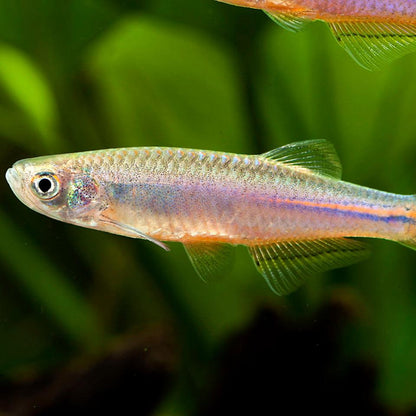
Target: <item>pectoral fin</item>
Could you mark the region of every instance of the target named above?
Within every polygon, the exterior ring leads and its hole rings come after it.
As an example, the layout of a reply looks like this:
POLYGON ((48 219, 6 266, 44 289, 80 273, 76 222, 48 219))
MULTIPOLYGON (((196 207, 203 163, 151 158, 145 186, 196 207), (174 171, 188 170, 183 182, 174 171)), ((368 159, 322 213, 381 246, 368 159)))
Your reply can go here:
POLYGON ((208 281, 219 276, 225 272, 229 266, 232 260, 233 248, 231 245, 218 243, 193 243, 191 244, 184 244, 185 249, 194 268, 203 281, 208 281))
POLYGON ((336 268, 343 267, 364 259, 368 254, 368 250, 366 245, 358 241, 344 238, 334 238, 332 239, 327 239, 304 241, 289 241, 260 246, 253 246, 249 247, 250 253, 259 272, 262 274, 272 291, 279 295, 285 295, 290 293, 297 289, 305 280, 310 275, 336 268))
POLYGON ((371 70, 379 69, 383 64, 416 50, 416 26, 409 24, 399 24, 388 22, 331 22, 329 25, 337 41, 350 55, 357 63, 366 69, 371 70))
POLYGON ((120 234, 129 236, 135 238, 139 238, 147 240, 157 245, 167 251, 170 250, 168 246, 159 240, 155 239, 148 235, 133 227, 116 221, 108 217, 102 215, 100 218, 100 223, 110 225, 116 229, 120 230, 120 234))

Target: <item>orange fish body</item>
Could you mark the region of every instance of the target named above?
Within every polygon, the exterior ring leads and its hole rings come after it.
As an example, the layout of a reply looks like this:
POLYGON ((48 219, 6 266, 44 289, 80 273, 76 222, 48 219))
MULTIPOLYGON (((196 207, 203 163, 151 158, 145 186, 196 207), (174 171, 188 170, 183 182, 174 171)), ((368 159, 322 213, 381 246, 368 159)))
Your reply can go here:
POLYGON ((322 0, 219 0, 223 2, 239 6, 260 9, 264 11, 277 23, 289 30, 298 31, 306 21, 322 20, 327 23, 339 44, 343 47, 358 64, 369 70, 379 69, 384 63, 409 53, 416 49, 416 0, 336 0, 332 1, 322 0))
POLYGON ((252 8, 261 9, 269 12, 294 14, 298 16, 315 20, 336 21, 360 21, 371 20, 408 23, 415 23, 416 19, 416 1, 390 0, 336 0, 332 1, 320 0, 304 0, 290 1, 268 0, 226 0, 225 2, 235 5, 252 8))

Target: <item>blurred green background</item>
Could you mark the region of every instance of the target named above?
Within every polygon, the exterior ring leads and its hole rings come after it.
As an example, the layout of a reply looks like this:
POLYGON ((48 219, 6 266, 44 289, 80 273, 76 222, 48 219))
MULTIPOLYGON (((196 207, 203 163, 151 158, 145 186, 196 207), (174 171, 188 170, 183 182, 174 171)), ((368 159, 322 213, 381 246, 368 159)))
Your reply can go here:
MULTIPOLYGON (((220 281, 206 284, 198 279, 180 245, 172 243, 169 254, 149 243, 96 232, 53 221, 27 209, 13 195, 4 179, 0 186, 0 412, 22 414, 51 414, 60 407, 85 411, 102 407, 120 409, 134 402, 138 414, 173 415, 225 413, 245 409, 281 411, 320 408, 322 414, 347 414, 348 402, 370 414, 410 414, 416 410, 416 253, 390 242, 372 241, 373 255, 369 261, 311 279, 304 288, 284 299, 272 295, 243 249, 238 249, 234 268, 220 281)), ((324 138, 333 142, 344 165, 344 180, 397 193, 416 193, 416 82, 416 53, 406 57, 373 74, 358 67, 337 44, 324 23, 309 24, 302 33, 294 34, 279 28, 261 12, 230 6, 211 0, 0 0, 0 161, 2 173, 18 159, 41 155, 112 147, 160 145, 254 153, 260 153, 296 140, 324 138)))

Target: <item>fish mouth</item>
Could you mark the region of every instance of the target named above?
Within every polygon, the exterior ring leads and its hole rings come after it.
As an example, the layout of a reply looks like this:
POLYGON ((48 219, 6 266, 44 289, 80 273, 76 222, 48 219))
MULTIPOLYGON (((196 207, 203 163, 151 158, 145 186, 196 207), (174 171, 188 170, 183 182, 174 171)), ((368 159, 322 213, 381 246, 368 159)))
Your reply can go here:
POLYGON ((22 200, 21 190, 22 186, 22 182, 21 177, 18 172, 15 166, 14 166, 6 170, 6 179, 11 189, 15 195, 19 200, 22 200))
POLYGON ((6 179, 10 187, 13 189, 17 181, 17 176, 18 176, 15 168, 13 167, 6 170, 6 179))
POLYGON ((6 179, 10 186, 15 181, 16 173, 14 167, 7 169, 6 174, 6 179))

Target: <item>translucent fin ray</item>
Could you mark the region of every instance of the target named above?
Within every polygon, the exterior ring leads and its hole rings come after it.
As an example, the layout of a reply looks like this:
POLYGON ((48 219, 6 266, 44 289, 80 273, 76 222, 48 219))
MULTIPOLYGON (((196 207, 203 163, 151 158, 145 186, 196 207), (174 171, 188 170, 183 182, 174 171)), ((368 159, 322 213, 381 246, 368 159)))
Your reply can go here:
POLYGON ((118 222, 110 218, 105 216, 100 216, 100 222, 105 224, 109 224, 116 228, 121 230, 129 236, 144 239, 149 241, 157 245, 167 251, 171 251, 168 246, 162 242, 150 236, 131 226, 124 224, 118 222))
POLYGON ((300 31, 303 27, 306 22, 307 24, 307 18, 303 17, 290 13, 280 13, 265 11, 266 15, 270 17, 273 21, 285 29, 290 30, 288 31, 296 32, 300 31))
POLYGON ((329 25, 337 41, 359 65, 369 70, 377 70, 384 64, 409 53, 416 50, 416 26, 409 24, 397 24, 389 22, 331 22, 329 25))
POLYGON ((184 247, 195 270, 204 282, 217 278, 226 271, 233 259, 233 248, 231 245, 218 243, 194 243, 190 244, 184 244, 184 247))
POLYGON ((303 167, 325 176, 334 177, 332 178, 341 179, 342 169, 341 164, 338 156, 332 144, 325 140, 309 140, 307 141, 295 142, 270 151, 261 155, 263 157, 276 160, 282 163, 303 167))
POLYGON ((404 246, 413 250, 416 250, 416 238, 414 239, 402 241, 398 241, 398 243, 404 246))
POLYGON ((259 272, 262 274, 272 291, 279 295, 287 295, 295 290, 304 283, 307 277, 313 274, 349 265, 364 259, 369 253, 367 246, 359 241, 345 238, 333 238, 327 239, 301 241, 290 241, 258 246, 250 246, 249 251, 259 272))

